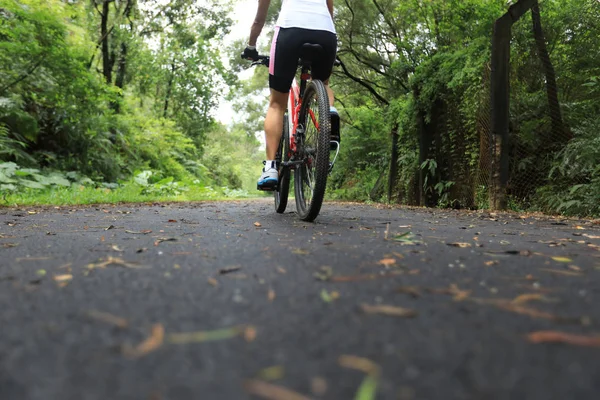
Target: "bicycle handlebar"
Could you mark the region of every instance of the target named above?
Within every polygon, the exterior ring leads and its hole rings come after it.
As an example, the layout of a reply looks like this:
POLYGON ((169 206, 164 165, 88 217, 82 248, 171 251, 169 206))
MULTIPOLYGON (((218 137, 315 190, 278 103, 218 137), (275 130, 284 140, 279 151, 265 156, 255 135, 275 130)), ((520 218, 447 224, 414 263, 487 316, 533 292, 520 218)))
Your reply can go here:
MULTIPOLYGON (((263 65, 269 67, 270 60, 270 56, 259 55, 257 59, 252 62, 251 66, 263 65)), ((336 57, 333 65, 337 67, 341 65, 341 61, 336 57)), ((242 53, 241 57, 242 59, 247 60, 242 53)), ((303 65, 302 64, 299 59, 299 65, 303 65)))

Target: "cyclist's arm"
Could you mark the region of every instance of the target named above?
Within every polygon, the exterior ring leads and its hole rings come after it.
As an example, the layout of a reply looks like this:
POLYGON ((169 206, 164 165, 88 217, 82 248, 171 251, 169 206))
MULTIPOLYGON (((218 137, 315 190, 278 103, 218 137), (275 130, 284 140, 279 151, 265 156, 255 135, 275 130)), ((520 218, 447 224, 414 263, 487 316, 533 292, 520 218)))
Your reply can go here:
POLYGON ((267 14, 270 3, 271 0, 258 0, 258 8, 256 16, 253 24, 251 30, 250 38, 248 44, 251 46, 255 46, 258 38, 266 21, 267 14))
POLYGON ((327 5, 332 18, 333 18, 334 8, 333 4, 333 0, 327 0, 327 5))

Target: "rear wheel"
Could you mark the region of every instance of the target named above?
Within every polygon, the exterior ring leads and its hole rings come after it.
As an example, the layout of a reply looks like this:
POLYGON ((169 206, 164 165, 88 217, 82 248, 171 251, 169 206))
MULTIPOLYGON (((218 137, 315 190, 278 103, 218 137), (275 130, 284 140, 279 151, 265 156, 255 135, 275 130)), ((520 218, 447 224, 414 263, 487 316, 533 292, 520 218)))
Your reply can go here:
POLYGON ((301 219, 307 221, 313 221, 319 214, 324 197, 329 169, 330 142, 331 126, 329 99, 324 84, 316 79, 307 86, 302 102, 302 106, 299 115, 299 128, 305 128, 297 133, 298 155, 303 162, 295 168, 295 195, 297 212, 301 219))
POLYGON ((278 188, 274 193, 275 209, 277 213, 283 213, 287 207, 290 182, 290 169, 287 167, 283 167, 282 162, 289 161, 289 133, 288 116, 287 113, 284 117, 283 131, 276 156, 276 162, 278 167, 279 177, 278 188))

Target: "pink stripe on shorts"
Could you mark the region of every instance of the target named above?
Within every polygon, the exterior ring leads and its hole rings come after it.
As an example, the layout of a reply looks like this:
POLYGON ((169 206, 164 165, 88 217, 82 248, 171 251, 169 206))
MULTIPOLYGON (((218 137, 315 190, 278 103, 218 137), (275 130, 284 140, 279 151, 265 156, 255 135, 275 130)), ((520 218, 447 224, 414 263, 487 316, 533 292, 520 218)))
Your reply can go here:
POLYGON ((276 46, 277 40, 279 33, 280 28, 275 26, 275 30, 272 43, 271 45, 270 54, 269 73, 270 75, 274 75, 275 67, 275 62, 276 46))

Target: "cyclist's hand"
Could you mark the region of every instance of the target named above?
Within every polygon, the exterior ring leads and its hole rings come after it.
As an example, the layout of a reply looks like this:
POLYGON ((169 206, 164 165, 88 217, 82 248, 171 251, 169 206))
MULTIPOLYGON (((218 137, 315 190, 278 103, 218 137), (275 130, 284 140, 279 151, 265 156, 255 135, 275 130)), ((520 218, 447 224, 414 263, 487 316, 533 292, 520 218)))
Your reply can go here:
POLYGON ((247 46, 242 54, 242 58, 248 60, 257 61, 259 56, 258 52, 254 46, 247 46))

